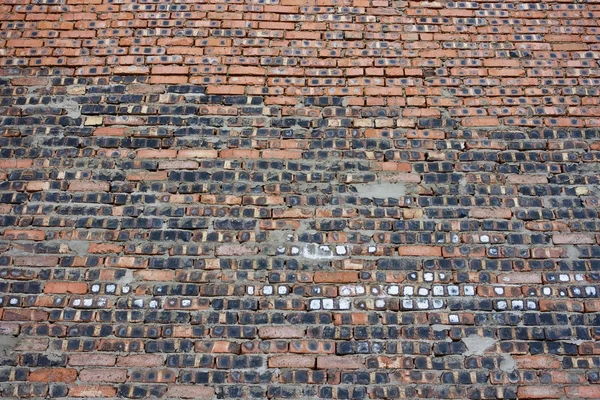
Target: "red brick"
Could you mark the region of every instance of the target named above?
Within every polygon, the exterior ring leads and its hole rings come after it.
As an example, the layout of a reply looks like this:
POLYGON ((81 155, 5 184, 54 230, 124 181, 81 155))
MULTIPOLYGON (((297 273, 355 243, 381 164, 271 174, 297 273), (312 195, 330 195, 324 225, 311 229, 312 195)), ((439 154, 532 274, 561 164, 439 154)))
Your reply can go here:
POLYGON ((138 150, 136 156, 138 158, 175 158, 177 154, 177 150, 138 150))
POLYGON ((8 40, 7 44, 6 42, 7 47, 31 47, 29 48, 42 47, 43 45, 43 40, 39 39, 14 39, 12 40, 8 40))
POLYGON ((488 71, 489 76, 508 76, 512 77, 519 76, 524 76, 526 72, 525 69, 519 68, 489 68, 488 71))
POLYGON ((585 312, 585 308, 583 303, 579 301, 565 300, 552 300, 540 299, 538 303, 540 311, 544 312, 553 311, 585 312))
POLYGON ((0 168, 7 169, 24 168, 28 168, 32 166, 32 160, 17 159, 13 160, 9 159, 3 159, 5 160, 0 160, 0 168))
POLYGON ((260 154, 258 150, 233 149, 227 149, 219 152, 219 158, 259 158, 259 154, 260 154))
POLYGON ((70 383, 74 382, 77 378, 77 372, 75 369, 67 368, 40 368, 33 371, 29 373, 29 381, 34 382, 61 382, 70 383))
POLYGON ((47 78, 41 78, 26 77, 22 78, 15 78, 11 80, 12 85, 17 86, 44 86, 48 85, 49 82, 47 78))
POLYGON ((261 67, 243 66, 233 66, 229 67, 228 72, 231 75, 263 75, 266 73, 266 69, 261 67))
POLYGON ((133 257, 109 257, 105 259, 105 264, 107 267, 128 268, 135 269, 146 268, 149 261, 133 257))
POLYGON ((70 282, 47 282, 44 286, 44 293, 52 293, 63 294, 68 293, 79 294, 83 294, 87 293, 88 289, 88 285, 86 283, 70 282))
POLYGON ((59 257, 45 256, 14 256, 13 259, 13 264, 22 266, 43 267, 53 267, 57 265, 59 261, 59 257))
POLYGON ((271 158, 294 159, 298 159, 302 158, 302 150, 263 150, 261 153, 263 159, 271 158))
POLYGON ((404 96, 403 87, 366 87, 365 90, 365 95, 370 96, 404 96))
POLYGON ((127 175, 126 179, 130 181, 157 181, 166 180, 168 175, 166 171, 158 171, 154 172, 148 171, 142 171, 144 172, 131 173, 127 175))
POLYGON ((295 338, 300 338, 304 337, 305 329, 300 327, 286 326, 268 326, 266 327, 260 327, 258 334, 261 339, 272 339, 295 338))
POLYGON ((473 117, 471 118, 464 118, 462 121, 462 125, 468 127, 490 127, 499 125, 499 119, 496 117, 473 117))
POLYGON ((512 213, 510 209, 500 208, 472 208, 470 213, 473 218, 484 219, 509 219, 512 217, 512 213))
POLYGON ((41 241, 45 239, 45 232, 41 230, 16 230, 10 229, 5 231, 3 236, 5 239, 22 240, 28 240, 41 241))
POLYGON ((179 84, 184 84, 188 82, 188 77, 184 75, 152 75, 150 78, 150 83, 155 84, 168 84, 172 85, 179 84))
POLYGON ((88 252, 94 254, 100 254, 119 253, 123 250, 123 246, 117 244, 107 243, 90 243, 88 248, 88 252))
POLYGON ((562 222, 536 221, 528 221, 525 225, 528 230, 539 231, 564 231, 568 230, 568 225, 562 222))
POLYGON ((48 182, 34 181, 27 183, 27 187, 26 190, 29 191, 39 191, 48 190, 50 187, 50 183, 48 182))
POLYGON ((38 310, 30 310, 8 309, 4 309, 2 315, 2 320, 7 321, 45 321, 48 317, 48 313, 44 311, 38 310))
POLYGON ((584 302, 586 312, 600 312, 600 300, 598 300, 586 299, 585 304, 584 302))
POLYGON ((308 387, 331 387, 330 398, 343 398, 355 383, 371 397, 426 398, 506 397, 505 386, 519 398, 600 398, 586 368, 600 355, 600 332, 588 328, 591 337, 577 343, 600 311, 594 272, 600 238, 596 184, 600 122, 598 2, 507 3, 367 0, 193 1, 186 2, 75 0, 61 1, 9 0, 0 5, 0 121, 0 292, 0 332, 10 371, 1 374, 3 397, 115 398, 120 397, 207 398, 229 396, 234 385, 243 399, 259 388, 265 396, 304 397, 308 387), (497 350, 496 369, 482 387, 453 384, 473 380, 487 365, 466 339, 499 332, 507 339, 488 348, 485 358, 497 350), (511 314, 510 324, 491 326, 479 313, 457 307, 460 302, 511 314), (393 185, 392 198, 368 192, 367 185, 393 185), (404 354, 386 355, 391 334, 404 354), (549 345, 556 334, 577 353, 549 345), (305 252, 308 243, 337 251, 305 252), (71 371, 55 381, 48 371, 71 371), (560 314, 578 320, 564 326, 560 314), (350 342, 357 354, 342 354, 350 342))
POLYGON ((223 85, 219 86, 208 86, 206 90, 207 94, 212 94, 233 95, 243 95, 245 92, 245 87, 237 85, 223 85))
POLYGON ((588 234, 583 234, 575 233, 573 234, 554 234, 552 237, 552 242, 555 244, 595 244, 594 237, 588 234))
POLYGON ((314 273, 313 280, 316 283, 350 283, 358 281, 358 272, 325 272, 319 271, 314 273))
POLYGON ((163 65, 159 65, 157 66, 153 66, 151 71, 153 75, 187 75, 189 71, 189 67, 185 66, 163 65))
POLYGON ((172 281, 175 279, 175 275, 174 271, 147 270, 139 270, 141 271, 136 271, 134 275, 137 280, 148 281, 172 281))
POLYGON ((484 62, 484 66, 489 67, 517 67, 520 65, 519 60, 505 59, 485 59, 484 62))
POLYGON ((556 369, 560 367, 560 360, 555 357, 543 355, 538 355, 536 356, 515 356, 513 357, 517 363, 518 368, 525 369, 556 369))

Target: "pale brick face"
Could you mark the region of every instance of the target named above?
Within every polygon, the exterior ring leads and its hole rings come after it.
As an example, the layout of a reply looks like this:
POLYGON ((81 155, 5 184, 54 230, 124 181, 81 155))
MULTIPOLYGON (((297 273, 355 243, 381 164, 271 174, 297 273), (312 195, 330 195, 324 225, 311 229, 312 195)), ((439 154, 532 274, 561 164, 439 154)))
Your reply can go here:
POLYGON ((21 0, 0 3, 0 398, 366 399, 565 399, 599 399, 600 333, 600 221, 599 217, 600 83, 600 5, 591 1, 570 2, 548 1, 529 2, 350 0, 195 1, 21 0))

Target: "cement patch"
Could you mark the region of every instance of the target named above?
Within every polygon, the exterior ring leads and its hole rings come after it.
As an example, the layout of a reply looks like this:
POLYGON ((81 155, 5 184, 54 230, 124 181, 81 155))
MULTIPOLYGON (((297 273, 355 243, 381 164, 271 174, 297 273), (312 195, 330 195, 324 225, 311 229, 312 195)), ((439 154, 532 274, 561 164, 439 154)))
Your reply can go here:
POLYGON ((398 198, 407 194, 406 185, 402 183, 382 183, 380 184, 374 183, 370 184, 357 184, 353 185, 357 192, 361 197, 370 198, 398 198))

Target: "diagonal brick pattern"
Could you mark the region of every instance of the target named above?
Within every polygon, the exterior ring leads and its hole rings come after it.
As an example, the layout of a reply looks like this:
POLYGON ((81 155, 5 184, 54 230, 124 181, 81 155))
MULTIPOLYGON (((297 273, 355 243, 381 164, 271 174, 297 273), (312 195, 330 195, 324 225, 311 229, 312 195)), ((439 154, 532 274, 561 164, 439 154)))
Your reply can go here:
POLYGON ((600 221, 599 217, 600 97, 600 2, 567 2, 339 0, 140 1, 128 0, 3 0, 0 9, 0 398, 342 399, 600 399, 600 221))

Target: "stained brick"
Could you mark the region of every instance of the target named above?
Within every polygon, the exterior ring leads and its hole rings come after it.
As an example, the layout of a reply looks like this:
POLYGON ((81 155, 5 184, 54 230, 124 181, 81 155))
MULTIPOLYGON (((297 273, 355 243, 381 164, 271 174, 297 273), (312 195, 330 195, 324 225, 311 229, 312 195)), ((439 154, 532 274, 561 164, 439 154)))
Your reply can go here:
POLYGON ((79 371, 79 380, 83 382, 125 382, 127 378, 127 370, 123 369, 105 369, 87 368, 79 371))
POLYGON ((206 399, 213 399, 215 392, 214 388, 204 386, 192 385, 194 386, 180 385, 169 385, 167 392, 167 396, 172 397, 183 398, 206 399))

